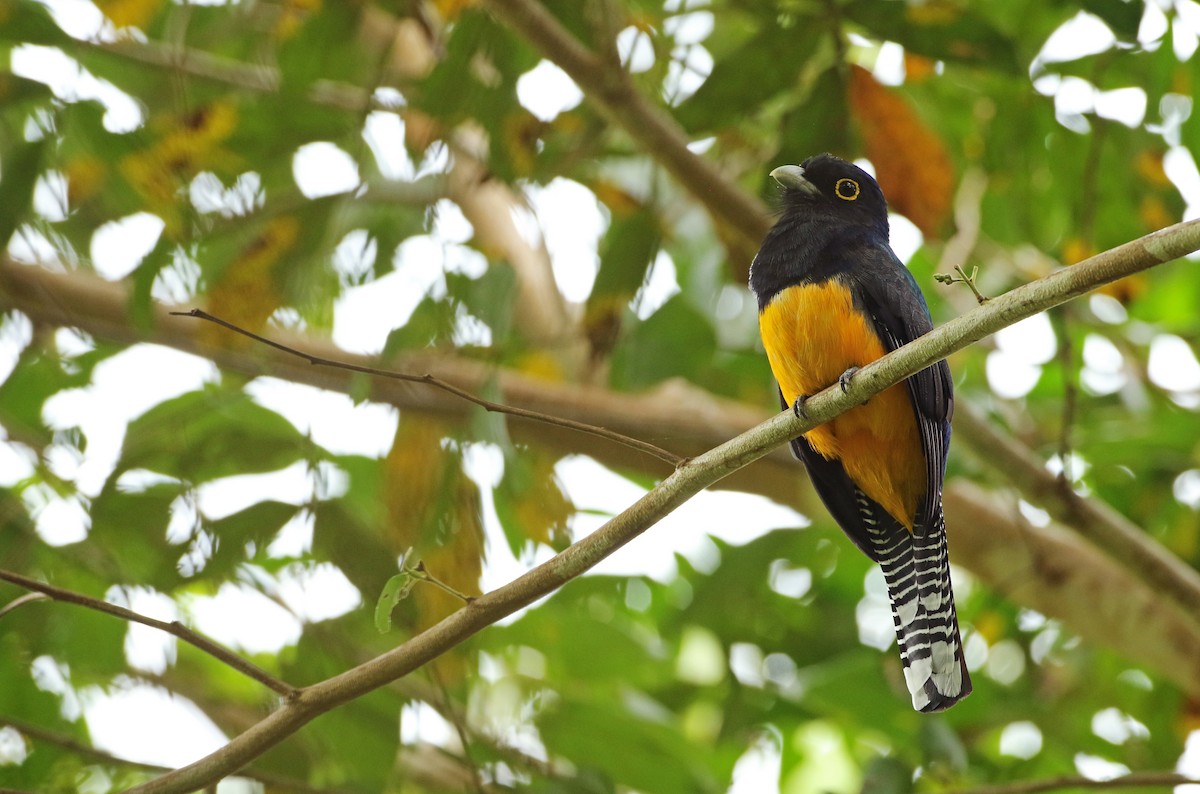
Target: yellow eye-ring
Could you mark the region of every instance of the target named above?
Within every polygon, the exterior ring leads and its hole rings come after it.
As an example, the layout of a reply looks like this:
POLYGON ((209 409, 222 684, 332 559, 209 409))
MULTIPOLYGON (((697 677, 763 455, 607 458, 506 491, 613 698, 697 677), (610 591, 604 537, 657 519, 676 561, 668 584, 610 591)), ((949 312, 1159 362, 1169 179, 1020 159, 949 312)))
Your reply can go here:
POLYGON ((860 191, 859 183, 854 180, 847 178, 843 178, 838 180, 835 186, 835 194, 841 199, 849 201, 853 201, 858 198, 860 191))

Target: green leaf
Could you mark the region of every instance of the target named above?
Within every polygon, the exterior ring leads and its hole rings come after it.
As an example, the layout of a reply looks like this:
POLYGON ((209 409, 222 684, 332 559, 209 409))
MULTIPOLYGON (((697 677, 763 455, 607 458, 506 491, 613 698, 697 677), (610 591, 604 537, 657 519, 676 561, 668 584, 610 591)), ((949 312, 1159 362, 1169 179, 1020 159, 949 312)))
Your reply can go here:
POLYGON ((46 6, 33 0, 5 0, 0 6, 0 17, 4 21, 0 26, 0 40, 16 43, 27 43, 51 46, 70 40, 59 26, 54 22, 46 6))
POLYGON ((0 206, 3 210, 0 214, 0 250, 7 249, 8 243, 18 226, 27 219, 32 202, 34 188, 40 171, 42 158, 50 142, 49 137, 31 142, 19 142, 4 149, 0 154, 0 165, 4 166, 0 172, 0 206))
MULTIPOLYGON (((811 155, 828 151, 846 151, 849 141, 849 114, 847 109, 845 76, 841 69, 832 68, 823 72, 813 84, 805 99, 786 113, 783 119, 778 152, 771 162, 781 164, 802 162, 811 155)), ((769 178, 769 170, 764 170, 761 176, 765 188, 772 199, 779 195, 775 181, 769 178)))
POLYGON ((678 121, 689 133, 704 133, 739 121, 741 114, 757 109, 773 96, 795 86, 801 73, 807 66, 818 39, 829 32, 821 24, 805 24, 797 27, 766 25, 739 47, 716 62, 712 72, 696 91, 673 111, 678 121))
POLYGON ((135 468, 144 468, 196 484, 232 475, 276 471, 304 458, 308 444, 291 423, 278 414, 259 405, 239 390, 211 386, 161 403, 130 423, 116 474, 135 468))
POLYGON ((671 299, 646 320, 633 326, 619 342, 613 354, 612 369, 612 381, 616 387, 628 390, 643 388, 671 377, 695 377, 706 367, 716 348, 716 338, 708 319, 677 296, 671 299))
POLYGON ((914 53, 941 60, 966 62, 991 69, 1020 73, 1022 68, 1016 53, 1014 42, 992 25, 987 19, 967 5, 944 3, 911 4, 900 0, 855 0, 841 8, 846 15, 882 41, 895 41, 914 53))
POLYGON ((374 610, 374 621, 377 631, 382 634, 390 631, 392 622, 392 613, 399 602, 407 598, 418 581, 417 578, 406 572, 402 572, 391 577, 381 591, 374 610))

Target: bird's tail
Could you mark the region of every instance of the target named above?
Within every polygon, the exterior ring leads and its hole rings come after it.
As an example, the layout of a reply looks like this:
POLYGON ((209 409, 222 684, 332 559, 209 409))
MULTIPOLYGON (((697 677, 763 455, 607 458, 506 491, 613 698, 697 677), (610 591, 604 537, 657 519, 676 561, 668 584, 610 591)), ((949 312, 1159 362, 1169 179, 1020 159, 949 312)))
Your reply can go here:
POLYGON ((860 492, 858 499, 871 540, 875 559, 881 564, 889 595, 905 678, 915 709, 922 712, 935 712, 947 709, 973 690, 965 663, 951 585, 944 517, 939 503, 934 521, 926 523, 918 514, 914 533, 907 530, 860 492))

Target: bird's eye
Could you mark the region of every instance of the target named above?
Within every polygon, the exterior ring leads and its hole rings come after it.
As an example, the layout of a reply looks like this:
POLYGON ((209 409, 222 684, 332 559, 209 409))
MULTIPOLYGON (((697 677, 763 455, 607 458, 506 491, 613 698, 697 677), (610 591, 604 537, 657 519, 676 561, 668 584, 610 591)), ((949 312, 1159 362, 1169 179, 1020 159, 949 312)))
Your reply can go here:
POLYGON ((835 186, 835 193, 841 199, 849 201, 853 201, 858 198, 860 191, 859 183, 854 180, 847 178, 843 178, 838 180, 835 186))

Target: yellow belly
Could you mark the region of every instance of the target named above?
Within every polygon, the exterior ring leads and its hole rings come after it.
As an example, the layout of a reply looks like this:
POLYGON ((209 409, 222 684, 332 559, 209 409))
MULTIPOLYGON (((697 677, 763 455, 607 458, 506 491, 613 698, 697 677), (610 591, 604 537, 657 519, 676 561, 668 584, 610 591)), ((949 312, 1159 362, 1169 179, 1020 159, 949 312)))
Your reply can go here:
MULTIPOLYGON (((771 367, 785 400, 791 405, 799 395, 811 395, 837 382, 838 377, 850 367, 861 367, 882 356, 886 351, 865 317, 854 308, 850 291, 836 280, 788 288, 775 296, 760 314, 760 330, 771 367)), ((810 446, 827 459, 840 461, 848 476, 862 491, 910 530, 926 484, 925 465, 915 416, 906 386, 902 383, 805 434, 810 446)))

